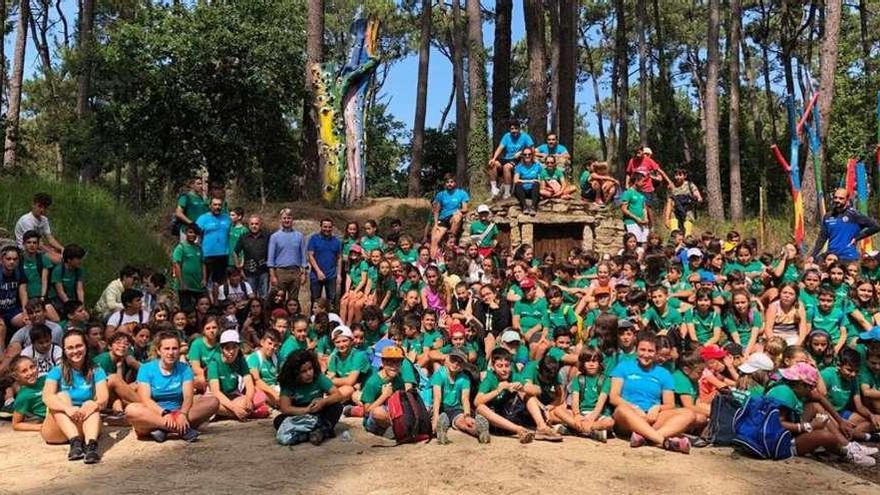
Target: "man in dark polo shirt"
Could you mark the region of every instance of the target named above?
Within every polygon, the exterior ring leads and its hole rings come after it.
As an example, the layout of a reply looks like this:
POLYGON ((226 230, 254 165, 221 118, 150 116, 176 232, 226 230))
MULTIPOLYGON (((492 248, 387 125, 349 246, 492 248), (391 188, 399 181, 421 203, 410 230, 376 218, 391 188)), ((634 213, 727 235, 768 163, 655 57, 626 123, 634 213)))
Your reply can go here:
POLYGON ((267 264, 269 236, 263 228, 262 218, 257 215, 251 215, 248 220, 248 232, 240 237, 234 251, 236 259, 236 265, 243 269, 247 282, 261 299, 265 298, 268 292, 269 272, 267 264), (242 253, 241 257, 236 253, 242 253))

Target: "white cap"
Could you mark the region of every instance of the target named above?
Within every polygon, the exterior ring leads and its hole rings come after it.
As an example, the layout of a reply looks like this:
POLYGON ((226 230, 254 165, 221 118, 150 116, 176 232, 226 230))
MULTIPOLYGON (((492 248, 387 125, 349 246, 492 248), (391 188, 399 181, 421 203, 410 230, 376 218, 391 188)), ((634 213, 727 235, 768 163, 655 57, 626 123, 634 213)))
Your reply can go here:
POLYGON ((652 155, 653 153, 651 148, 647 146, 643 146, 642 149, 643 154, 645 154, 652 155))
POLYGON ((477 208, 477 213, 491 213, 491 209, 485 204, 480 204, 477 208))
POLYGON ((501 342, 505 343, 516 342, 521 342, 521 338, 518 332, 514 330, 507 330, 502 333, 500 338, 501 342))
POLYGON ((329 314, 328 312, 328 321, 330 322, 334 322, 340 325, 344 323, 339 315, 335 313, 330 312, 329 314))
POLYGON ((226 330, 221 334, 219 341, 220 346, 221 345, 229 343, 233 343, 240 344, 241 342, 240 336, 238 330, 232 329, 226 330))
POLYGON ((349 339, 353 339, 353 334, 351 328, 345 325, 338 325, 331 333, 331 340, 335 340, 338 337, 345 337, 349 339))
POLYGON ((702 251, 698 248, 689 248, 687 251, 687 256, 688 258, 696 256, 701 258, 704 256, 703 255, 702 251))
POLYGON ((762 352, 757 352, 750 355, 743 363, 738 366, 739 371, 748 374, 759 370, 768 371, 772 371, 775 367, 772 359, 766 354, 762 352))

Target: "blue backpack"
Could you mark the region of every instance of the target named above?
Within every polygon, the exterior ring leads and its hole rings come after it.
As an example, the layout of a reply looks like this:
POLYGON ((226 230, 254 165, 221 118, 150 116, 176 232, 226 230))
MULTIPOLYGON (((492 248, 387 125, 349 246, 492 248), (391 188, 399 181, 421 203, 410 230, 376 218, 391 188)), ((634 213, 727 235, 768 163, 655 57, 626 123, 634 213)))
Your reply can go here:
POLYGON ((760 459, 782 460, 792 457, 792 434, 782 426, 780 414, 781 403, 775 399, 769 397, 752 395, 734 415, 734 421, 735 437, 732 442, 736 448, 750 456, 760 459))

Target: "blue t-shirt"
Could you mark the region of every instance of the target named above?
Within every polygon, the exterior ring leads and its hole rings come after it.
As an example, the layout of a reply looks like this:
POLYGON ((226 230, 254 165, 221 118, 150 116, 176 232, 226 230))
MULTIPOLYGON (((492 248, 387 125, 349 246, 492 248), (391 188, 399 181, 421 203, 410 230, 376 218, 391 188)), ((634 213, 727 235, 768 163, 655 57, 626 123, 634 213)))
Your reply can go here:
MULTIPOLYGON (((335 280, 337 273, 337 263, 342 251, 342 243, 337 237, 333 236, 326 237, 319 233, 311 236, 307 244, 307 252, 312 252, 317 263, 327 280, 335 280)), ((310 270, 310 281, 318 281, 316 270, 310 270)))
MULTIPOLYGON (((529 167, 522 163, 517 164, 514 170, 515 174, 518 174, 520 179, 525 180, 535 180, 539 179, 542 168, 537 162, 533 162, 531 166, 529 167)), ((529 191, 537 184, 533 183, 524 183, 522 185, 524 190, 529 191)))
POLYGON ((228 256, 229 252, 229 234, 231 226, 231 220, 228 214, 222 213, 216 216, 209 212, 201 215, 195 222, 202 231, 202 249, 204 257, 215 256, 228 256))
POLYGON ((450 192, 445 189, 437 193, 434 198, 433 202, 439 205, 440 209, 438 218, 442 220, 447 219, 460 210, 462 204, 470 200, 469 194, 462 189, 457 188, 450 192))
POLYGON ((537 147, 536 152, 540 154, 547 155, 560 155, 570 153, 564 145, 560 144, 555 145, 552 150, 546 143, 537 147))
POLYGON ((169 375, 160 368, 160 361, 156 359, 143 364, 138 371, 137 382, 146 384, 150 386, 150 396, 162 409, 176 410, 181 408, 183 401, 183 383, 192 382, 194 378, 193 372, 188 364, 178 361, 169 375))
POLYGON ((55 381, 58 385, 58 391, 67 393, 71 400, 72 405, 78 407, 88 400, 93 400, 95 396, 95 384, 106 381, 107 377, 103 369, 89 363, 89 365, 94 366, 92 373, 92 382, 87 382, 83 375, 77 370, 71 370, 71 383, 66 383, 62 378, 62 373, 61 366, 54 367, 46 376, 46 381, 55 381))
POLYGON ((623 386, 621 392, 621 396, 625 401, 638 407, 646 412, 653 407, 662 403, 662 392, 666 390, 674 391, 674 381, 670 372, 661 366, 652 365, 649 370, 642 369, 637 360, 626 360, 620 362, 611 372, 611 377, 623 379, 623 386))
POLYGON ((510 132, 505 133, 500 141, 500 145, 504 147, 504 160, 508 161, 513 160, 515 155, 520 152, 523 148, 534 146, 534 142, 531 136, 527 133, 521 131, 516 139, 513 137, 510 132))
POLYGON ((828 213, 823 220, 820 233, 812 254, 816 256, 827 239, 827 252, 836 254, 840 260, 849 261, 859 259, 857 247, 852 241, 864 230, 870 234, 876 232, 878 226, 875 220, 851 208, 848 208, 836 216, 832 213, 828 213))

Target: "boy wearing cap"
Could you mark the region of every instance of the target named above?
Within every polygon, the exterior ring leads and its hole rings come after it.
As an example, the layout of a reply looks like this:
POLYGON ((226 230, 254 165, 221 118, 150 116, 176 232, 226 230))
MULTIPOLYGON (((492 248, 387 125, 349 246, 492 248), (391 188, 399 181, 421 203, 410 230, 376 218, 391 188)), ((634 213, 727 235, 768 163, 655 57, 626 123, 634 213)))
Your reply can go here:
POLYGON ((496 244, 496 238, 499 232, 497 225, 491 221, 491 210, 486 204, 482 204, 477 207, 477 219, 469 224, 469 234, 472 241, 476 243, 479 249, 480 256, 485 257, 490 256, 496 244))
POLYGON ((467 364, 467 356, 459 349, 453 349, 447 356, 445 365, 438 368, 431 377, 431 383, 433 390, 432 419, 432 428, 437 436, 438 442, 442 445, 448 444, 448 430, 450 426, 472 436, 476 436, 481 444, 490 442, 489 429, 489 424, 485 417, 478 415, 474 418, 471 411, 470 392, 471 385, 470 378, 465 374, 464 369, 467 364))
POLYGON ((529 354, 527 346, 522 345, 522 338, 518 332, 512 328, 508 328, 499 336, 500 346, 510 352, 513 357, 513 361, 516 372, 521 372, 529 361, 529 354))
POLYGON ((352 347, 353 334, 350 328, 344 325, 340 325, 331 332, 331 336, 335 349, 330 356, 327 367, 326 375, 339 390, 344 402, 352 398, 356 386, 365 382, 372 370, 369 358, 366 353, 352 347))
MULTIPOLYGON (((221 350, 219 357, 208 362, 207 371, 207 377, 212 395, 219 400, 218 416, 244 421, 255 411, 253 400, 255 392, 254 382, 245 359, 241 354, 239 333, 235 330, 226 330, 221 335, 219 342, 221 350)), ((264 408, 267 416, 269 408, 264 408)))
POLYGON ((707 412, 718 390, 735 386, 738 375, 731 356, 722 348, 714 343, 702 347, 699 352, 700 358, 704 361, 705 365, 698 381, 699 393, 697 404, 705 407, 707 412), (726 370, 732 378, 724 376, 726 370))
POLYGON ((401 373, 401 366, 404 359, 403 349, 395 345, 384 347, 380 353, 381 365, 379 371, 372 374, 364 384, 361 396, 361 400, 364 405, 364 416, 363 425, 368 432, 378 435, 383 435, 391 423, 385 404, 395 391, 403 390, 405 386, 401 373))

